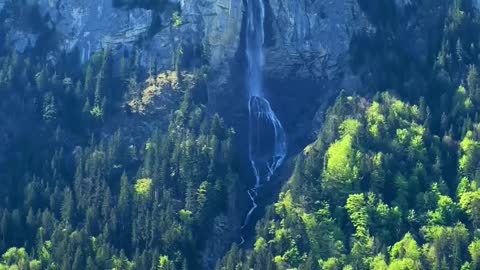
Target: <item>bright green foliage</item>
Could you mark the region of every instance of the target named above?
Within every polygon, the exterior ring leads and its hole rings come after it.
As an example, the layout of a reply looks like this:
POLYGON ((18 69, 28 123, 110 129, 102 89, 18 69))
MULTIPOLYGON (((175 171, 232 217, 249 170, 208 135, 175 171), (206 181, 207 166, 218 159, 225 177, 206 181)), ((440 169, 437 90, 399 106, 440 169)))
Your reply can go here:
POLYGON ((261 237, 255 242, 254 247, 254 251, 258 253, 262 253, 266 251, 267 247, 267 244, 264 238, 261 237))
POLYGON ((29 269, 32 270, 40 270, 41 268, 41 262, 37 260, 33 260, 29 262, 29 269))
POLYGON ((150 194, 152 187, 152 179, 148 178, 137 179, 135 186, 135 191, 137 195, 142 196, 146 196, 150 194))
POLYGON ((181 220, 186 223, 190 223, 192 220, 192 213, 191 211, 182 209, 182 210, 179 211, 179 215, 181 220))
POLYGON ((469 233, 464 224, 459 223, 452 227, 437 226, 427 227, 422 230, 425 235, 425 237, 430 243, 424 247, 427 258, 434 269, 448 268, 451 269, 457 269, 461 266, 461 262, 465 260, 466 252, 468 244, 469 233))
POLYGON ((410 233, 407 233, 402 240, 398 242, 391 248, 390 253, 391 262, 388 269, 407 269, 418 270, 422 269, 421 264, 421 251, 417 243, 410 233))
POLYGON ((467 114, 471 112, 473 108, 473 104, 472 100, 469 96, 466 89, 463 85, 460 85, 454 97, 454 106, 452 111, 452 115, 453 115, 458 118, 459 118, 463 115, 467 114))
POLYGON ((388 266, 385 261, 385 256, 384 258, 383 254, 380 254, 373 258, 373 259, 370 264, 370 269, 375 270, 388 270, 388 266))
POLYGON ((293 205, 291 192, 286 192, 288 193, 281 193, 280 196, 280 200, 275 205, 275 209, 276 213, 284 217, 295 214, 293 213, 294 209, 293 205))
POLYGON ((320 261, 319 263, 322 268, 322 269, 327 270, 334 270, 341 269, 341 264, 337 258, 329 258, 328 260, 324 261, 320 261))
POLYGON ((134 263, 129 261, 123 256, 119 257, 114 257, 113 260, 113 265, 112 270, 131 270, 135 269, 134 267, 134 263))
POLYGON ((291 266, 297 266, 304 262, 305 261, 305 257, 300 254, 296 244, 292 244, 292 247, 285 252, 282 257, 281 261, 291 266))
POLYGON ((368 129, 373 138, 379 138, 383 135, 383 131, 385 122, 385 118, 382 114, 380 104, 374 101, 367 111, 367 117, 368 129))
POLYGON ((474 139, 474 135, 472 131, 468 131, 463 139, 460 144, 460 147, 462 151, 462 155, 459 161, 459 169, 462 174, 468 177, 475 177, 477 172, 476 171, 480 162, 480 143, 474 139))
POLYGON ((366 233, 368 218, 368 214, 364 194, 355 194, 349 196, 346 203, 345 207, 349 213, 351 221, 357 231, 360 236, 364 236, 367 232, 366 233))
POLYGON ((347 119, 341 124, 339 128, 340 132, 340 135, 343 137, 347 136, 356 137, 361 129, 362 125, 361 124, 358 120, 352 119, 347 119))
POLYGON ((172 262, 169 260, 168 256, 160 256, 159 260, 158 269, 159 270, 174 270, 174 266, 172 262))
POLYGON ((472 259, 472 269, 479 269, 480 267, 480 240, 476 239, 469 245, 468 249, 470 256, 472 259))
POLYGON ((175 12, 174 11, 172 20, 173 26, 178 28, 178 27, 182 26, 183 23, 182 18, 178 12, 175 12))
POLYGON ((357 158, 355 149, 354 148, 354 133, 358 132, 359 126, 358 122, 351 120, 346 120, 342 125, 340 129, 343 134, 343 137, 331 145, 328 150, 325 157, 326 159, 326 168, 324 175, 323 185, 326 190, 336 190, 343 193, 347 193, 348 191, 352 190, 358 176, 358 169, 355 162, 357 158))
POLYGON ((350 182, 354 181, 357 176, 353 161, 354 157, 353 141, 351 136, 346 136, 332 145, 329 149, 327 153, 327 163, 326 172, 329 179, 341 182, 350 182))
POLYGON ((480 226, 480 190, 476 190, 476 191, 469 192, 465 192, 460 195, 460 199, 459 204, 463 211, 468 214, 471 220, 476 227, 480 226))
POLYGON ((29 264, 28 260, 28 255, 25 250, 24 248, 9 248, 2 256, 2 261, 5 265, 10 266, 10 269, 17 267, 19 269, 26 269, 29 264))
POLYGON ((440 195, 437 204, 437 208, 434 212, 430 211, 429 213, 429 223, 439 225, 450 225, 454 223, 458 220, 458 216, 460 212, 460 210, 456 203, 448 196, 440 195))
MULTIPOLYGON (((319 269, 376 269, 380 270, 467 269, 475 265, 466 254, 476 247, 471 241, 474 233, 471 228, 480 226, 480 199, 476 198, 477 184, 467 175, 457 182, 450 174, 445 174, 446 166, 452 166, 456 151, 447 140, 441 141, 427 126, 428 109, 423 105, 415 106, 401 101, 387 93, 378 94, 374 102, 366 106, 364 100, 355 96, 349 99, 341 96, 330 112, 324 125, 329 130, 323 130, 316 141, 308 146, 297 161, 295 172, 274 206, 274 215, 267 218, 257 225, 258 238, 255 247, 262 252, 253 252, 247 259, 252 261, 265 260, 265 256, 275 263, 275 269, 312 269, 311 258, 318 263, 319 269)), ((459 160, 473 149, 475 135, 468 133, 461 149, 459 160)))
POLYGON ((97 119, 101 119, 103 115, 103 110, 98 106, 94 106, 90 111, 91 116, 97 119))
POLYGON ((365 269, 371 264, 374 251, 374 241, 373 237, 365 236, 356 236, 353 240, 353 245, 350 252, 351 253, 349 259, 351 266, 355 269, 365 269))

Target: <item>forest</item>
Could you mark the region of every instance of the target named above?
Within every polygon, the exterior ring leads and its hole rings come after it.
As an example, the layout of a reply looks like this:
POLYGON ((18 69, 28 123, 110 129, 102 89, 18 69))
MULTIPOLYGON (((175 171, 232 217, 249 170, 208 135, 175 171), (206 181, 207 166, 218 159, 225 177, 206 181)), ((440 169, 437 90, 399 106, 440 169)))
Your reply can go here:
MULTIPOLYGON (((0 12, 0 252, 0 270, 87 270, 114 269, 197 270, 205 268, 205 256, 220 249, 221 258, 211 263, 216 270, 354 270, 480 269, 480 35, 480 19, 469 0, 451 0, 428 50, 426 67, 409 58, 394 1, 376 0, 357 0, 377 32, 359 33, 351 43, 351 68, 365 79, 365 91, 359 94, 341 90, 329 108, 316 138, 299 153, 289 158, 294 168, 272 205, 268 205, 246 244, 240 246, 240 234, 231 224, 240 225, 248 208, 244 183, 245 167, 238 133, 224 115, 208 107, 206 63, 194 70, 183 69, 179 59, 175 70, 159 71, 153 61, 146 69, 135 51, 116 52, 108 48, 97 52, 85 63, 81 63, 78 51, 60 51, 56 61, 49 59, 49 51, 56 46, 53 30, 38 13, 38 6, 19 1, 0 12), (11 16, 40 34, 40 41, 21 52, 4 42, 11 16)), ((165 1, 118 1, 114 5, 162 6, 165 1)), ((414 3, 413 13, 436 4, 434 0, 419 0, 414 3)), ((178 18, 172 24, 181 24, 178 18)))
MULTIPOLYGON (((306 147, 296 160, 294 172, 276 202, 257 225, 253 251, 249 252, 237 246, 233 246, 217 269, 396 269, 480 269, 478 191, 480 152, 478 46, 479 19, 472 11, 471 1, 456 1, 449 6, 440 35, 438 51, 429 51, 432 65, 425 70, 415 69, 415 60, 401 57, 407 52, 396 44, 384 44, 387 38, 401 39, 394 13, 381 1, 361 1, 367 13, 381 30, 373 34, 358 35, 353 48, 354 67, 367 66, 371 69, 383 69, 368 83, 375 89, 388 84, 395 90, 377 92, 365 97, 342 92, 327 113, 321 130, 316 141, 306 147)), ((433 5, 431 1, 419 1, 419 7, 433 5)))

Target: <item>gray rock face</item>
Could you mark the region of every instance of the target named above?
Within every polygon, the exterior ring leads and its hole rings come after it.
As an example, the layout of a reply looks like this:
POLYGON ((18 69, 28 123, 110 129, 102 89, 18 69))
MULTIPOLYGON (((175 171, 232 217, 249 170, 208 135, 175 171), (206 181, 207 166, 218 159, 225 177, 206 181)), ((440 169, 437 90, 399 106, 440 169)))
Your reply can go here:
POLYGON ((242 24, 243 12, 243 5, 242 1, 236 0, 183 0, 181 5, 182 15, 185 21, 184 29, 188 32, 196 32, 201 38, 200 42, 202 42, 205 48, 205 53, 209 60, 211 65, 221 65, 224 60, 232 57, 238 49, 242 24))
MULTIPOLYGON (((172 12, 168 10, 161 14, 157 14, 161 19, 162 25, 158 26, 158 32, 152 38, 147 35, 152 22, 155 11, 139 8, 130 9, 113 7, 112 0, 38 0, 41 16, 49 15, 51 23, 59 34, 62 49, 70 50, 75 47, 79 48, 83 59, 86 60, 93 53, 102 48, 111 48, 138 45, 142 39, 140 48, 147 58, 153 56, 157 57, 160 62, 160 68, 167 69, 173 67, 175 55, 180 48, 179 44, 196 47, 205 47, 205 57, 209 58, 211 66, 224 65, 224 60, 232 57, 237 50, 240 38, 243 14, 243 2, 236 0, 169 0, 173 4, 179 4, 181 8, 181 24, 173 26, 172 12)), ((13 39, 23 33, 21 29, 15 29, 11 35, 13 39)), ((0 0, 0 9, 2 9, 6 2, 11 0, 0 0)), ((23 50, 25 45, 21 44, 17 49, 23 50)))
POLYGON ((478 9, 480 9, 480 0, 473 0, 472 2, 475 8, 476 7, 478 9))
MULTIPOLYGON (((54 27, 58 35, 60 49, 64 49, 68 51, 77 46, 80 51, 82 60, 85 60, 93 53, 102 48, 113 47, 120 45, 129 45, 134 43, 148 31, 152 21, 152 11, 138 8, 126 10, 112 7, 112 0, 29 0, 26 2, 31 4, 35 3, 38 4, 40 14, 44 19, 47 15, 50 17, 48 24, 50 28, 54 27)), ((23 51, 25 47, 24 43, 20 43, 15 39, 29 30, 15 24, 16 18, 11 18, 12 22, 11 31, 7 37, 19 51, 23 51)), ((0 10, 4 8, 6 4, 16 0, 0 0, 0 10)), ((36 40, 29 37, 29 41, 36 40)), ((38 35, 38 33, 32 33, 31 34, 38 35)))
MULTIPOLYGON (((180 8, 179 19, 174 8, 162 11, 154 11, 141 8, 130 9, 113 7, 112 0, 34 0, 39 2, 40 12, 44 15, 49 14, 52 26, 57 30, 62 48, 69 50, 75 47, 79 48, 82 58, 85 62, 92 53, 102 48, 125 48, 138 49, 142 62, 146 67, 155 58, 159 72, 174 69, 183 54, 188 61, 195 61, 188 67, 197 66, 208 61, 209 75, 207 82, 209 103, 214 106, 219 105, 230 106, 225 101, 232 97, 232 93, 236 90, 234 84, 243 78, 232 80, 238 74, 233 74, 231 67, 237 68, 234 61, 241 45, 244 14, 244 0, 168 0, 180 8), (161 23, 153 32, 149 31, 153 20, 159 16, 161 23)), ((359 82, 349 75, 348 54, 351 37, 358 30, 368 26, 367 20, 361 11, 356 0, 263 0, 266 4, 266 28, 267 32, 265 73, 267 79, 278 81, 288 81, 291 77, 297 81, 312 81, 324 85, 330 91, 337 91, 343 87, 354 91, 359 82)), ((35 44, 36 36, 13 26, 8 38, 19 50, 23 50, 29 43, 35 44)), ((298 96, 310 91, 311 98, 317 98, 323 91, 315 86, 308 90, 302 89, 298 96)), ((0 0, 0 7, 5 3, 16 0, 0 0)), ((286 96, 279 92, 277 96, 281 98, 286 96)))
POLYGON ((182 38, 184 43, 190 41, 194 47, 199 47, 203 49, 202 57, 208 60, 211 75, 208 81, 209 95, 209 102, 214 105, 218 104, 217 100, 222 99, 222 95, 227 95, 232 88, 228 86, 231 73, 230 64, 235 55, 238 50, 240 43, 243 14, 243 1, 237 0, 181 0, 182 19, 185 23, 181 26, 182 38))
POLYGON ((39 0, 40 10, 42 14, 48 13, 54 23, 56 28, 62 35, 62 45, 66 50, 70 50, 76 46, 81 50, 81 55, 82 59, 86 59, 91 53, 103 48, 114 46, 117 44, 131 43, 135 41, 143 34, 147 32, 152 20, 152 11, 138 8, 129 10, 117 9, 112 6, 112 0, 99 0, 95 1, 85 0, 39 0))
MULTIPOLYGON (((244 1, 236 0, 171 0, 170 2, 179 4, 181 9, 181 25, 172 26, 172 13, 161 14, 162 24, 159 32, 152 37, 146 37, 154 15, 153 11, 140 8, 130 9, 114 8, 111 0, 38 0, 41 13, 50 15, 52 23, 60 34, 62 47, 68 50, 76 46, 80 49, 82 59, 86 60, 93 52, 105 47, 132 46, 142 40, 141 50, 146 63, 152 57, 157 58, 160 69, 171 69, 175 63, 175 59, 181 47, 192 47, 203 51, 203 57, 207 58, 212 69, 226 71, 227 75, 217 76, 212 84, 219 86, 226 84, 229 70, 228 66, 238 50, 240 43, 244 6, 244 1)), ((273 30, 273 44, 267 48, 266 59, 266 71, 271 77, 284 78, 292 75, 299 78, 324 77, 331 78, 339 74, 343 67, 351 36, 357 28, 365 26, 366 22, 355 0, 266 0, 271 11, 269 21, 273 30)), ((26 44, 18 44, 19 51, 24 48, 26 44)), ((0 0, 0 9, 7 0, 0 0)), ((11 39, 20 36, 18 32, 11 39)))
POLYGON ((366 26, 367 22, 360 9, 356 0, 298 0, 294 1, 274 0, 269 0, 272 14, 271 22, 274 33, 274 44, 268 48, 267 58, 267 71, 271 77, 281 77, 293 76, 297 78, 323 78, 332 79, 339 74, 346 66, 345 62, 351 38, 355 31, 366 26))

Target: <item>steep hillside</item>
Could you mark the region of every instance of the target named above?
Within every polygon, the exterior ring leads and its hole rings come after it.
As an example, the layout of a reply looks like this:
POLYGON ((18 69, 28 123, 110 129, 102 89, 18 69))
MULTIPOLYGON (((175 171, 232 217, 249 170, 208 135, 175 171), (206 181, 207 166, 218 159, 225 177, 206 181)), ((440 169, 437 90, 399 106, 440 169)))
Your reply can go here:
POLYGON ((0 0, 0 255, 0 269, 246 269, 480 269, 478 232, 479 130, 480 81, 478 73, 480 51, 478 1, 310 0, 0 0))

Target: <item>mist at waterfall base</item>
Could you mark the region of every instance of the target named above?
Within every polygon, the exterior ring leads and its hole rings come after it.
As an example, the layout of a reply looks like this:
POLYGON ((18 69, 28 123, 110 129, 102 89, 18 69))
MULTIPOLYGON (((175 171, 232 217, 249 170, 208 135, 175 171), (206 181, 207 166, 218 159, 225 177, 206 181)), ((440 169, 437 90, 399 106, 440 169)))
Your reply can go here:
MULTIPOLYGON (((252 202, 252 206, 246 215, 242 227, 242 231, 246 229, 251 224, 251 218, 258 206, 256 199, 260 195, 263 184, 269 181, 277 169, 282 165, 287 153, 286 135, 283 126, 272 109, 270 103, 264 95, 263 80, 264 53, 263 48, 265 38, 264 23, 265 12, 263 0, 247 0, 246 52, 248 65, 247 76, 247 84, 249 96, 248 108, 249 112, 249 157, 255 177, 255 185, 247 192, 252 202)), ((242 235, 241 245, 246 241, 242 235)))

